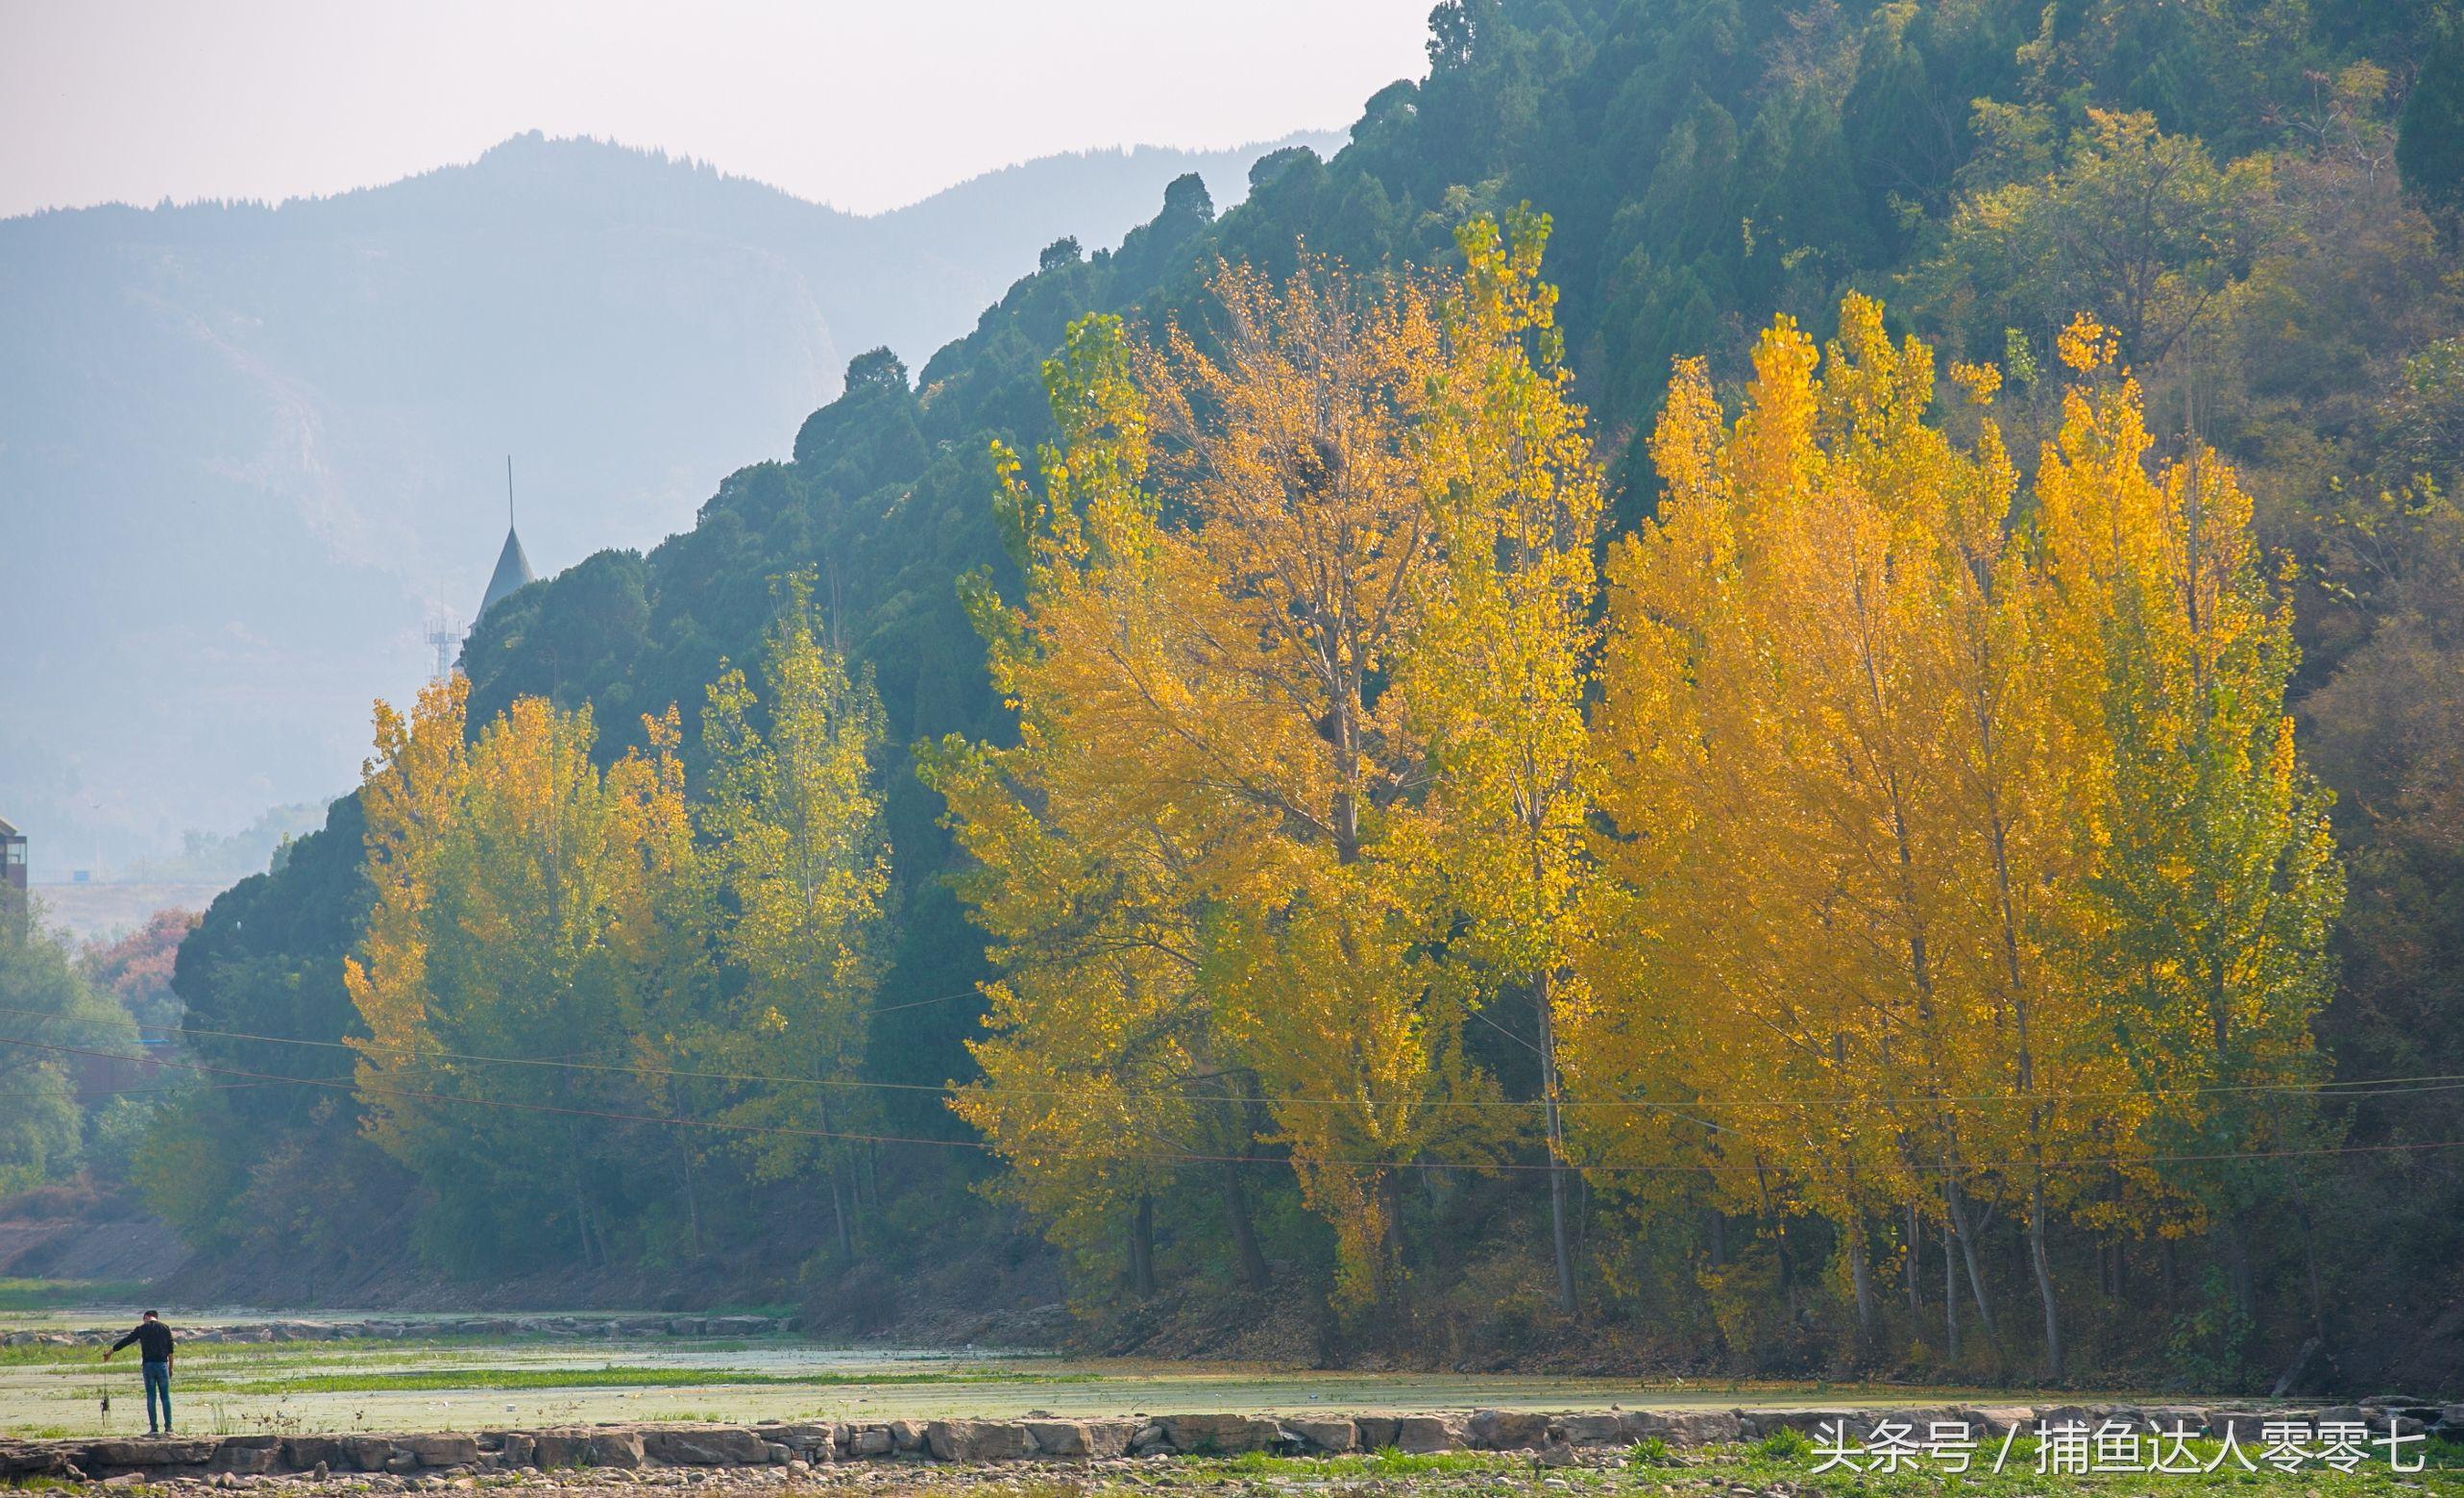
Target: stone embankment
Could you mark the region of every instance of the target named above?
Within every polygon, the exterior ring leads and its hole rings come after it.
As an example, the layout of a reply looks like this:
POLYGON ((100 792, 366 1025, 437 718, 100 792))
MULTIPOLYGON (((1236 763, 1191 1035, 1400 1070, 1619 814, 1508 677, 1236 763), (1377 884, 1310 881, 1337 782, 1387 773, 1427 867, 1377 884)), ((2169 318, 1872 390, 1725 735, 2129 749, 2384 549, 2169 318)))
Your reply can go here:
MULTIPOLYGON (((515 1336, 640 1338, 673 1337, 745 1338, 779 1335, 796 1330, 796 1318, 755 1315, 635 1314, 602 1316, 575 1315, 425 1318, 400 1321, 376 1318, 336 1321, 285 1320, 174 1328, 182 1341, 199 1343, 255 1343, 354 1339, 499 1338, 515 1336)), ((126 1334, 127 1326, 0 1333, 0 1345, 108 1346, 126 1334)))
POLYGON ((0 1482, 44 1477, 76 1481, 202 1481, 217 1486, 249 1486, 278 1476, 365 1474, 386 1486, 448 1486, 485 1475, 525 1471, 763 1468, 784 1478, 844 1462, 1070 1463, 1259 1452, 1302 1456, 1392 1449, 1406 1453, 1476 1450, 1528 1453, 1539 1462, 1563 1464, 1656 1437, 1674 1449, 1756 1439, 1786 1427, 1810 1435, 1835 1428, 1862 1440, 1885 1418, 1926 1432, 1933 1422, 1959 1422, 1981 1439, 2080 1421, 2093 1428, 2118 1419, 2151 1435, 2182 1429, 2252 1442, 2268 1420, 2365 1421, 2374 1430, 2464 1438, 2464 1405, 2442 1406, 2390 1396, 2372 1403, 2330 1409, 2216 1409, 2183 1406, 1942 1407, 1922 1409, 1642 1410, 1558 1413, 1485 1410, 1464 1414, 1184 1414, 1130 1418, 704 1424, 604 1425, 430 1435, 277 1435, 0 1441, 0 1482))

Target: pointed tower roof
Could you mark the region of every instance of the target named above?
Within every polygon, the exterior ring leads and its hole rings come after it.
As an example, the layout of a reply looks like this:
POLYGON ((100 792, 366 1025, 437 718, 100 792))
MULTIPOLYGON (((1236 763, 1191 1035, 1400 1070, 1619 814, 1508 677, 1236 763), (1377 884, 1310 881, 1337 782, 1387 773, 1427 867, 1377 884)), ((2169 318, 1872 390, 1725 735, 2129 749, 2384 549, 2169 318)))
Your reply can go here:
POLYGON ((475 622, 484 618, 487 611, 501 600, 534 579, 534 575, 518 537, 513 507, 512 460, 509 454, 506 460, 508 522, 508 532, 475 622))
POLYGON ((479 609, 479 618, 501 600, 535 578, 516 531, 510 527, 479 609))

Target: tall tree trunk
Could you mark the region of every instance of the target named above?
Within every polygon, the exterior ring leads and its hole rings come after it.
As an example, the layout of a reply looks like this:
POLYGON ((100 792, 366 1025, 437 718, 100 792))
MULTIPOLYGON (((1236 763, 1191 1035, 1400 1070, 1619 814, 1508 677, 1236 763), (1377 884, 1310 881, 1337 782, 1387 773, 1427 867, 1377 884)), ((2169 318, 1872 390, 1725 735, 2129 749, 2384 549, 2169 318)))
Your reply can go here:
POLYGON ((2030 1256, 2043 1310, 2048 1379, 2058 1385, 2064 1376, 2064 1351, 2046 1240, 2046 1211, 2041 1169, 2031 1188, 2028 1231, 2030 1256))
POLYGON ((1710 1265, 1716 1269, 1725 1267, 1724 1245, 1724 1214, 1715 1207, 1708 1213, 1707 1233, 1707 1243, 1710 1265))
POLYGON ((2324 1314, 2324 1303, 2314 1220, 2305 1203, 2297 1198, 2297 1212, 2303 1236, 2308 1299, 2313 1334, 2324 1342, 2327 1335, 2324 1314))
POLYGON ((1864 1222, 1860 1216, 1851 1220, 1846 1229, 1846 1243, 1860 1340, 1868 1353, 1874 1346, 1875 1303, 1864 1222))
POLYGON ((1236 1264, 1242 1283, 1251 1290, 1264 1290, 1270 1283, 1270 1270, 1257 1241, 1248 1201, 1242 1165, 1233 1164, 1225 1166, 1224 1200, 1234 1247, 1236 1264))
POLYGON ((831 1204, 836 1243, 842 1262, 852 1263, 855 1256, 850 1206, 844 1181, 838 1167, 834 1165, 825 1168, 831 1204))
POLYGON ((1953 1231, 1947 1216, 1941 1233, 1942 1261, 1945 1279, 1944 1306, 1947 1357, 1955 1364, 1962 1356, 1962 1341, 1957 1276, 1957 1259, 1953 1249, 1953 1231))
POLYGON ((687 1207, 690 1242, 694 1253, 697 1258, 702 1252, 702 1237, 698 1210, 692 1153, 689 1147, 680 1153, 683 1196, 687 1207))
POLYGON ((1922 1240, 1917 1210, 1912 1201, 1907 1207, 1907 1228, 1905 1240, 1905 1275, 1911 1316, 1912 1333, 1921 1317, 1920 1272, 1920 1257, 1922 1240))
POLYGON ((1998 1326, 1984 1286, 1964 1195, 1954 1176, 1946 1179, 1946 1196, 1953 1232, 1978 1314, 1978 1320, 1995 1350, 1997 1361, 2003 1361, 2004 1355, 1998 1326))
POLYGON ((1566 1158, 1554 1042, 1553 1004, 1553 972, 1544 972, 1535 986, 1541 1045, 1540 1052, 1548 1146, 1549 1154, 1549 1186, 1552 1241, 1561 1311, 1570 1316, 1577 1309, 1568 1216, 1566 1158))
POLYGON ((1157 1289, 1154 1266, 1152 1197, 1140 1195, 1131 1223, 1128 1245, 1130 1270, 1133 1293, 1142 1299, 1152 1297, 1157 1289))
POLYGON ((592 1238, 586 1201, 578 1169, 569 1168, 569 1181, 573 1198, 579 1252, 582 1265, 586 1268, 593 1265, 592 1238))
POLYGON ((2257 1322, 2255 1276, 2247 1220, 2238 1210, 2226 1216, 2221 1226, 2229 1279, 2235 1309, 2246 1327, 2255 1329, 2257 1322))
POLYGON ((1404 1274, 1406 1242, 1403 1226, 1404 1195, 1401 1168, 1390 1168, 1380 1177, 1379 1188, 1384 1218, 1384 1244, 1388 1284, 1382 1287, 1382 1293, 1400 1303, 1401 1283, 1404 1274))

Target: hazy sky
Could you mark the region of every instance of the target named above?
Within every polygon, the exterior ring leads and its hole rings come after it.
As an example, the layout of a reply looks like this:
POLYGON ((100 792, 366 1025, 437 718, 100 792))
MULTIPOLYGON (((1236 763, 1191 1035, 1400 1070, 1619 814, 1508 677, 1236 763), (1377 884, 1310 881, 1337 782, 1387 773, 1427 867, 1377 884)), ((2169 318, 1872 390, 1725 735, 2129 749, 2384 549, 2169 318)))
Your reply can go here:
POLYGON ((475 156, 502 137, 530 129, 659 147, 861 212, 896 206, 985 170, 1061 150, 1137 143, 1213 147, 1349 123, 1377 87, 1424 71, 1425 0, 867 0, 532 3, 528 0, 256 0, 253 3, 142 4, 122 0, 0 0, 0 217, 44 207, 215 197, 282 198, 372 184, 475 156))

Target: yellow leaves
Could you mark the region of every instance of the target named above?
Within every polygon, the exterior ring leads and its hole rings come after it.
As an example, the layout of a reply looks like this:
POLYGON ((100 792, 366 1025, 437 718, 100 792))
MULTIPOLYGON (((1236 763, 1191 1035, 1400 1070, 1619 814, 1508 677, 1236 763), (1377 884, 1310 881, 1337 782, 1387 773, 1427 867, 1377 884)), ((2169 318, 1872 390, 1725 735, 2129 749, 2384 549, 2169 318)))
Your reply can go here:
POLYGON ((1037 490, 1000 454, 1001 507, 1042 534, 1012 633, 991 630, 998 682, 1021 714, 1016 749, 939 745, 924 765, 975 865, 963 886, 1005 970, 988 1036, 974 1047, 988 1082, 957 1104, 1025 1172, 1019 1190, 1071 1240, 1094 1240, 1087 1218, 1174 1177, 1167 1164, 1070 1165, 1119 1135, 1250 1148, 1249 1124, 1168 1107, 1183 1068, 1207 1068, 1253 1086, 1311 1202, 1336 1227, 1348 1295, 1379 1295, 1392 1286, 1391 1163, 1478 1135, 1451 1104, 1483 1093, 1456 1042, 1476 965, 1502 982, 1567 966, 1588 790, 1583 719, 1601 484, 1560 357, 1552 289, 1537 276, 1548 220, 1522 212, 1466 226, 1460 281, 1411 273, 1373 287, 1314 256, 1279 282, 1244 265, 1219 269, 1212 326, 1131 347, 1116 323, 1082 322, 1046 381, 1062 439, 1040 457, 1037 490), (1095 1102, 1062 1113, 996 1091, 998 1080, 1067 1079, 1095 1102), (1432 945, 1458 907, 1477 933, 1450 966, 1432 945))
POLYGON ((2057 334, 2057 353, 2062 363, 2077 374, 2086 375, 2112 362, 2118 355, 2118 340, 2091 316, 2084 311, 2075 315, 2071 322, 2057 334))
MULTIPOLYGON (((1751 1160, 1842 1220, 1929 1193, 1944 1161, 2001 1162, 1964 1170, 1984 1192, 2039 1185, 2012 1162, 2047 1162, 2040 1185, 2059 1208, 2089 1211, 2060 1161, 2109 1160, 2155 1193, 2155 1174, 2135 1165, 2203 1110, 2149 1091, 2151 1076, 2197 1082, 2202 982, 2231 990, 2233 1020, 2296 1045, 2334 877, 2280 711, 2290 645, 2255 565, 2248 497, 2211 454, 2149 470, 2146 421, 2129 378, 2073 387, 2037 479, 2033 522, 1992 424, 1964 451, 1929 424, 1932 351, 1885 337, 1879 307, 1852 297, 1824 357, 1784 318, 1761 341, 1744 416, 1726 423, 1699 368, 1680 369, 1653 448, 1670 491, 1655 523, 1614 552, 1602 702, 1592 723, 1611 836, 1582 967, 1599 995, 1569 1022, 1569 1074, 1582 1091, 1683 1103, 1697 1093, 1769 1101, 1703 1136, 1614 1111, 1581 1124, 1603 1155, 1751 1160), (2256 966, 2225 961, 2227 925, 2261 942, 2256 966)), ((2083 378, 2111 363, 2113 337, 2083 318, 2062 338, 2063 360, 2083 378)), ((1989 366, 1953 366, 1951 380, 1982 404, 1999 384, 1989 366)))
POLYGON ((356 1068, 374 1138, 405 1162, 428 1170, 491 1147, 469 1139, 469 1116, 416 1094, 456 1092, 469 1079, 422 1059, 441 1050, 583 1055, 597 1040, 609 1043, 631 997, 628 982, 654 940, 658 902, 691 851, 673 715, 646 721, 650 753, 629 753, 602 774, 590 756, 595 735, 589 712, 562 713, 541 699, 523 699, 471 740, 465 721, 469 683, 458 675, 425 689, 408 716, 379 704, 376 747, 361 792, 370 875, 378 894, 359 950, 345 963, 345 984, 369 1031, 356 1068))
POLYGON ((1955 361, 1949 368, 1948 377, 1972 405, 1986 407, 1991 405, 2003 382, 2002 371, 1994 364, 1955 361))
MULTIPOLYGON (((1528 1003, 1577 1122, 1538 1158, 1714 1167, 1713 1191, 1755 1211, 1819 1211, 1847 1226, 1960 1189, 2092 1214, 2072 1166, 2117 1161, 2147 1202, 2167 1108, 2148 1078, 2195 1073, 2196 982, 2224 983, 2229 1025, 2263 1030, 2271 1066, 2295 1053, 2333 867, 2281 710, 2290 640, 2255 565, 2248 497, 2210 454, 2150 470, 2147 421, 2111 332, 2082 317, 2058 341, 2075 381, 2029 492, 1992 420, 1957 441, 1933 419, 1939 361, 1922 339, 1891 336, 1881 304, 1852 295, 1824 348, 1785 317, 1764 332, 1734 421, 1700 360, 1679 364, 1649 447, 1667 492, 1655 521, 1609 548, 1604 626, 1595 559, 1607 498, 1538 272, 1548 220, 1525 213, 1465 226, 1459 280, 1409 273, 1374 288, 1309 256, 1283 281, 1223 267, 1212 326, 1139 344, 1112 321, 1083 320, 1046 374, 1061 437, 1036 463, 994 459, 1029 577, 1015 607, 974 600, 1019 731, 1013 748, 945 741, 922 757, 970 865, 961 885, 1003 973, 976 1056, 987 1079, 953 1104, 1018 1170, 1012 1187, 1062 1240, 1089 1249, 1201 1157, 1275 1143, 1334 1233, 1347 1305, 1395 1288, 1401 1171, 1423 1160, 1532 1159, 1536 1129, 1463 1054, 1467 1019, 1528 1003), (1196 1105, 1197 1078, 1255 1101, 1252 1114, 1196 1105), (2231 895, 2232 915, 2192 911, 2191 889, 2231 895), (2238 828, 2174 847, 2163 827, 2238 828)), ((1979 408, 1997 398, 2001 369, 1955 362, 1947 380, 1979 408)))
MULTIPOLYGON (((711 786, 700 815, 717 959, 740 979, 735 995, 715 1014, 696 1016, 695 1044, 724 1057, 737 1033, 767 1036, 763 1065, 819 1079, 851 1079, 864 1055, 890 886, 890 850, 880 828, 881 800, 873 760, 883 732, 882 708, 867 677, 853 676, 832 646, 807 572, 776 579, 777 612, 766 641, 758 697, 741 673, 728 670, 711 688, 702 722, 711 786), (767 714, 766 731, 752 724, 756 709, 767 714)), ((801 1136, 747 1136, 759 1168, 774 1178, 845 1158, 847 1145, 821 1137, 868 1112, 863 1101, 820 1088, 773 1093, 741 1091, 731 1104, 736 1117, 806 1132, 801 1136)))

